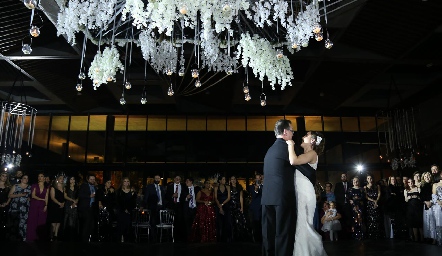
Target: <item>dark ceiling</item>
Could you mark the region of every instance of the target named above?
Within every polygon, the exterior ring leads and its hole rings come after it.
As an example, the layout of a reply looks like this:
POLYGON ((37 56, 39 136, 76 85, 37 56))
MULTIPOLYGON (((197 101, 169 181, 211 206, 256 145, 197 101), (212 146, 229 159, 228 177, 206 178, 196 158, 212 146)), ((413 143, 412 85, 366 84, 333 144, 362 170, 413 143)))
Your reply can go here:
MULTIPOLYGON (((117 76, 117 82, 103 85, 94 92, 91 80, 85 80, 83 92, 79 93, 75 90, 80 64, 81 41, 75 46, 69 45, 64 37, 58 37, 53 23, 57 18, 58 7, 54 0, 41 1, 43 25, 40 36, 32 42, 33 53, 25 56, 21 51, 22 40, 27 36, 31 12, 18 0, 0 0, 0 96, 5 100, 9 94, 16 95, 25 92, 28 104, 34 106, 41 113, 70 113, 75 114, 98 113, 113 113, 145 114, 152 113, 179 114, 251 114, 350 115, 374 115, 379 109, 406 107, 433 106, 427 102, 438 102, 442 97, 439 88, 442 81, 442 2, 434 0, 423 1, 375 0, 329 0, 328 26, 334 46, 331 50, 324 49, 324 42, 317 42, 311 39, 309 46, 294 54, 289 54, 294 73, 293 86, 282 91, 278 88, 273 92, 268 83, 264 83, 268 106, 262 108, 258 102, 262 84, 256 79, 250 79, 252 100, 245 102, 242 87, 245 75, 243 70, 232 76, 217 73, 210 81, 206 79, 214 74, 207 74, 202 87, 196 91, 189 79, 173 79, 176 92, 173 97, 167 97, 168 77, 156 74, 149 66, 147 73, 147 81, 144 80, 144 61, 138 48, 134 48, 132 63, 129 70, 132 89, 125 92, 127 105, 122 106, 118 103, 122 92, 122 75, 117 76), (145 84, 148 103, 141 106, 140 97, 145 84), (21 70, 23 74, 13 88, 12 84, 21 70), (220 79, 218 84, 209 87, 220 79)), ((85 62, 89 66, 98 47, 89 42, 85 62)), ((124 56, 125 48, 119 46, 120 54, 124 56)), ((82 40, 82 35, 78 35, 77 40, 82 40)))

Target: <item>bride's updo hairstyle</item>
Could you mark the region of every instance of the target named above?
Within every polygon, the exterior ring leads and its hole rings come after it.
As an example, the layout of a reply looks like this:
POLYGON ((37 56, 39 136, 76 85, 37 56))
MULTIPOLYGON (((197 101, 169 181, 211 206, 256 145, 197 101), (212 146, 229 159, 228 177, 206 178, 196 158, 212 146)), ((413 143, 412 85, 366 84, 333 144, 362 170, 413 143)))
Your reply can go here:
POLYGON ((312 137, 315 141, 316 142, 312 144, 313 150, 315 150, 318 155, 322 154, 324 150, 325 144, 325 139, 323 134, 319 132, 313 131, 310 132, 310 133, 312 137))

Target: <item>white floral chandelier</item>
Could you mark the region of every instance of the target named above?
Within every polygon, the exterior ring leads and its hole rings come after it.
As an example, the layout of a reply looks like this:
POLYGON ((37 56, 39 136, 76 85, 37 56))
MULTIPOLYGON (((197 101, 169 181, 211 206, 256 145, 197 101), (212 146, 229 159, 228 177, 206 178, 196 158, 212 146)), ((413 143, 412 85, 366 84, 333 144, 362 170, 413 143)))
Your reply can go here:
MULTIPOLYGON (((320 3, 316 0, 311 0, 307 5, 302 1, 270 0, 110 0, 68 0, 58 1, 61 10, 58 16, 57 29, 59 35, 65 35, 70 44, 76 44, 76 33, 83 32, 86 38, 99 45, 110 44, 102 52, 98 52, 93 61, 88 73, 95 89, 101 85, 115 80, 116 72, 125 70, 115 45, 123 46, 129 43, 136 43, 141 49, 143 57, 156 72, 170 76, 175 73, 180 76, 184 76, 184 44, 190 44, 194 46, 195 59, 192 68, 192 77, 196 79, 195 86, 200 88, 199 71, 204 68, 214 72, 224 72, 228 75, 235 73, 241 67, 248 69, 261 81, 268 80, 273 90, 279 85, 282 90, 291 85, 293 71, 288 58, 284 53, 293 54, 309 44, 311 38, 321 41, 324 36, 320 21, 320 3), (123 38, 116 36, 116 30, 122 26, 127 26, 126 32, 131 30, 131 36, 123 38), (185 36, 191 34, 191 39, 185 36), (112 33, 112 39, 108 38, 112 33)), ((333 45, 326 32, 325 48, 330 49, 333 45)), ((82 62, 79 79, 83 80, 85 76, 82 62)), ((172 85, 169 89, 169 95, 173 95, 172 85)), ((78 84, 76 89, 81 91, 82 85, 78 84)), ((326 6, 324 2, 324 12, 326 21, 326 6)), ((83 58, 85 48, 83 45, 83 58)))

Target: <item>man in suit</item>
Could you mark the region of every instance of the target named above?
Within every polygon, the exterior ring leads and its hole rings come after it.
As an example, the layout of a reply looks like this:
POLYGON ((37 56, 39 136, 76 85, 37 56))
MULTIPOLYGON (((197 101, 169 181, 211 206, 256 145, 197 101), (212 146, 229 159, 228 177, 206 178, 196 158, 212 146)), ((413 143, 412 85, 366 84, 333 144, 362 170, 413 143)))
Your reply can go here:
POLYGON ((184 198, 183 205, 183 214, 185 230, 185 237, 190 238, 191 230, 192 225, 196 214, 196 196, 200 190, 200 188, 196 186, 193 185, 194 179, 192 178, 187 178, 185 182, 186 186, 182 189, 182 198, 184 198))
POLYGON ((185 185, 181 183, 181 178, 178 174, 174 179, 174 183, 170 184, 167 188, 166 195, 166 201, 168 199, 167 208, 174 211, 175 215, 174 220, 174 235, 177 241, 181 242, 185 241, 185 236, 184 238, 185 233, 183 209, 183 203, 186 199, 183 197, 184 193, 183 193, 185 185))
POLYGON ((351 183, 347 181, 347 173, 341 173, 341 182, 337 182, 335 185, 334 194, 335 194, 336 202, 338 210, 341 214, 342 218, 341 219, 341 223, 343 231, 343 238, 348 238, 351 236, 352 218, 353 214, 352 213, 352 209, 348 201, 347 196, 347 191, 352 187, 351 183))
POLYGON ((289 162, 289 157, 286 140, 292 140, 294 130, 290 120, 281 119, 276 122, 274 130, 276 138, 275 142, 268 150, 264 159, 264 165, 265 185, 263 186, 261 202, 262 208, 262 226, 263 248, 263 255, 280 256, 293 255, 296 221, 296 205, 295 198, 294 173, 297 168, 302 173, 311 173, 315 171, 307 164, 299 166, 291 166, 289 162))
POLYGON ((261 227, 262 213, 261 203, 263 183, 262 182, 262 174, 255 174, 255 180, 254 184, 250 185, 248 188, 248 192, 251 197, 251 201, 249 207, 249 211, 250 219, 252 223, 253 237, 255 243, 262 243, 261 227))
POLYGON ((90 242, 94 228, 95 218, 95 214, 98 210, 97 205, 95 198, 96 191, 95 182, 95 175, 87 175, 87 182, 82 184, 79 189, 78 195, 79 199, 78 204, 78 209, 80 221, 81 233, 81 242, 90 242))
POLYGON ((21 183, 21 179, 23 175, 23 174, 22 170, 17 170, 15 176, 13 177, 11 177, 10 184, 13 185, 19 184, 21 183))
POLYGON ((161 181, 161 175, 154 175, 154 184, 148 184, 145 189, 144 194, 144 204, 150 212, 150 224, 153 229, 152 235, 154 240, 156 240, 156 226, 159 222, 159 211, 165 208, 165 192, 162 186, 160 185, 161 181))

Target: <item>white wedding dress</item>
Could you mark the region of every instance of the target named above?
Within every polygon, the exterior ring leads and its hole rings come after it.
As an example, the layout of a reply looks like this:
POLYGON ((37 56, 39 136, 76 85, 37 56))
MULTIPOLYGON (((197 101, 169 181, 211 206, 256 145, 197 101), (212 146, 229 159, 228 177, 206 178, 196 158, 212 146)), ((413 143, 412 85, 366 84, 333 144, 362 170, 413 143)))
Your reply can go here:
MULTIPOLYGON (((322 238, 316 231, 313 225, 313 219, 316 206, 316 197, 314 187, 307 177, 302 174, 299 170, 296 170, 295 175, 295 186, 297 206, 297 220, 294 249, 293 256, 325 256, 327 255, 323 247, 322 238)), ((315 164, 309 164, 312 168, 317 169, 317 160, 315 164)))

